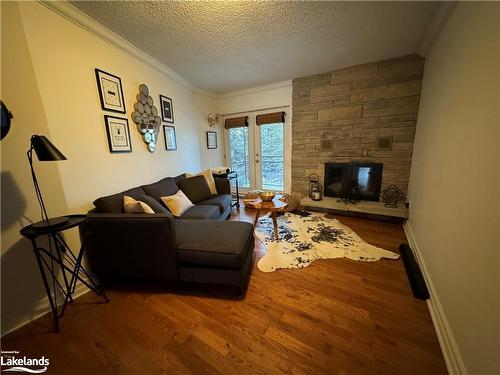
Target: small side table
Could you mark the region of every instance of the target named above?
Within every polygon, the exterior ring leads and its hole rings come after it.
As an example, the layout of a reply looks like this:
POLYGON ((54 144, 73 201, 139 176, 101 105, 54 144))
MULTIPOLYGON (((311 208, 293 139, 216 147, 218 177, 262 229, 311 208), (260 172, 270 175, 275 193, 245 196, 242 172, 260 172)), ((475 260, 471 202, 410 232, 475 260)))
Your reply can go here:
POLYGON ((21 229, 20 233, 31 241, 46 293, 48 298, 54 321, 54 331, 59 333, 59 319, 63 316, 67 303, 73 301, 72 295, 74 294, 77 282, 78 280, 106 301, 105 302, 109 301, 103 290, 99 288, 81 264, 84 255, 85 247, 85 241, 83 238, 81 248, 77 254, 73 253, 61 234, 64 231, 81 225, 86 219, 86 215, 70 215, 59 218, 62 223, 46 227, 37 226, 41 222, 32 224, 21 229), (37 237, 48 235, 49 243, 49 250, 37 245, 37 237), (62 292, 64 300, 60 313, 58 307, 57 298, 58 290, 62 292), (62 285, 58 279, 56 265, 62 270, 62 285), (46 271, 49 273, 49 278, 52 284, 53 296, 52 294, 46 271))
POLYGON ((227 177, 230 181, 235 181, 236 193, 236 199, 233 199, 232 202, 231 207, 235 207, 235 205, 239 211, 240 207, 239 196, 239 191, 238 176, 236 171, 232 171, 228 173, 227 177))
POLYGON ((227 178, 230 182, 230 186, 232 181, 236 182, 235 183, 236 193, 236 198, 232 198, 231 203, 231 208, 236 207, 239 211, 240 207, 239 196, 239 191, 238 176, 236 171, 230 171, 230 172, 219 174, 213 174, 214 177, 225 178, 227 178))
POLYGON ((254 221, 254 228, 256 227, 260 214, 260 209, 266 209, 270 211, 272 218, 274 230, 274 237, 277 242, 279 240, 278 233, 276 214, 276 212, 286 207, 287 207, 288 203, 284 202, 279 199, 283 195, 276 195, 271 202, 267 202, 263 201, 259 198, 257 198, 253 201, 247 202, 246 206, 257 210, 254 221))

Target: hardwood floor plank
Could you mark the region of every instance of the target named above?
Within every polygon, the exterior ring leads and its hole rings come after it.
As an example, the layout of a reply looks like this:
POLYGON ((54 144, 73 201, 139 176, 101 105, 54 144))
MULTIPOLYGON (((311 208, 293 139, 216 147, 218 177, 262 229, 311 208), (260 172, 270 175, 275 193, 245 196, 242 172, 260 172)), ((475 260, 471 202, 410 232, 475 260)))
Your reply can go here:
MULTIPOLYGON (((446 374, 446 369, 426 302, 413 298, 402 260, 384 260, 370 263, 341 259, 316 260, 308 268, 279 270, 271 273, 262 273, 255 265, 246 296, 242 301, 220 297, 218 287, 192 286, 190 290, 168 291, 159 283, 119 285, 108 290, 109 303, 97 303, 98 297, 90 293, 79 298, 69 306, 61 323, 61 333, 52 334, 50 316, 46 315, 2 339, 2 350, 18 350, 25 355, 50 357, 49 374, 309 374, 446 374)), ((397 252, 399 244, 406 241, 402 225, 348 217, 338 217, 339 221, 353 230, 363 239, 374 245, 397 252)), ((239 213, 235 211, 231 219, 252 222, 255 211, 242 208, 239 213)), ((257 239, 255 249, 257 261, 265 254, 265 247, 257 239)))

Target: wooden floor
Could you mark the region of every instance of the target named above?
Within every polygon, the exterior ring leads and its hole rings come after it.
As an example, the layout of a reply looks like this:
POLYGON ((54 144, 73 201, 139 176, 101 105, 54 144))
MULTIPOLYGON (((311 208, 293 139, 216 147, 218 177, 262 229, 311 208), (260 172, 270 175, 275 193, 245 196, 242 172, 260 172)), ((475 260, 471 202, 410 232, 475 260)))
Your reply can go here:
MULTIPOLYGON (((395 261, 385 260, 369 263, 340 259, 314 261, 309 268, 264 273, 255 268, 244 301, 231 300, 204 289, 173 293, 154 286, 121 287, 106 291, 112 302, 105 304, 89 292, 69 306, 61 323, 61 333, 51 333, 50 315, 45 316, 2 339, 2 350, 15 350, 32 357, 44 355, 50 359, 49 374, 172 374, 177 373, 218 374, 444 374, 446 368, 426 303, 413 298, 401 260, 395 261)), ((398 245, 406 239, 401 225, 344 217, 337 218, 370 243, 397 252, 398 245)), ((240 214, 233 214, 233 219, 252 222, 255 211, 242 209, 240 214)), ((262 245, 256 244, 257 258, 263 255, 262 245)))

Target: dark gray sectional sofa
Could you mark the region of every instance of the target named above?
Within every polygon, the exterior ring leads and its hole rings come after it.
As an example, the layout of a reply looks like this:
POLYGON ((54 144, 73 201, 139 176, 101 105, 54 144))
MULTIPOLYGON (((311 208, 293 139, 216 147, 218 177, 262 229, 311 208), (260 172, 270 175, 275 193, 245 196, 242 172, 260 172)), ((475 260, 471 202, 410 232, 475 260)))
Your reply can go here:
POLYGON ((175 194, 181 186, 184 192, 195 205, 184 213, 180 217, 174 219, 210 219, 223 220, 227 218, 231 211, 231 195, 229 180, 224 178, 214 178, 218 194, 212 196, 203 176, 196 176, 186 179, 184 174, 176 177, 167 177, 154 183, 137 187, 112 195, 99 198, 94 201, 95 209, 93 212, 104 213, 123 213, 123 196, 127 195, 135 199, 143 201, 151 207, 155 213, 172 214, 161 201, 161 197, 175 194))
POLYGON ((233 285, 238 288, 238 296, 243 296, 252 270, 254 245, 253 227, 249 222, 225 221, 231 214, 231 200, 229 180, 225 178, 215 178, 218 195, 211 195, 204 176, 186 177, 182 175, 176 177, 168 177, 154 183, 137 187, 115 194, 99 198, 94 201, 95 208, 89 212, 87 220, 80 228, 80 234, 85 245, 89 265, 92 271, 103 281, 119 277, 134 278, 160 279, 177 282, 195 282, 233 285), (195 205, 178 218, 173 216, 162 202, 160 197, 175 194, 180 188, 195 205), (128 214, 123 211, 123 195, 128 195, 149 205, 156 214, 128 214))

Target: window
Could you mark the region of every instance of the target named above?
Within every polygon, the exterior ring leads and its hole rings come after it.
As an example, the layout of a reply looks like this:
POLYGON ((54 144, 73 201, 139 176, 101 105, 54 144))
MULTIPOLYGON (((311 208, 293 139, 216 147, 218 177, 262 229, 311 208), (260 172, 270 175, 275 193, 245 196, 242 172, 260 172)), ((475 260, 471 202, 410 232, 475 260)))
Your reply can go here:
POLYGON ((260 158, 261 160, 262 187, 264 190, 283 191, 284 189, 284 123, 274 123, 272 124, 264 124, 259 126, 260 132, 261 154, 260 158))
POLYGON ((248 126, 228 129, 229 133, 230 154, 231 166, 232 170, 237 172, 239 186, 249 188, 250 186, 249 161, 248 140, 248 126))

